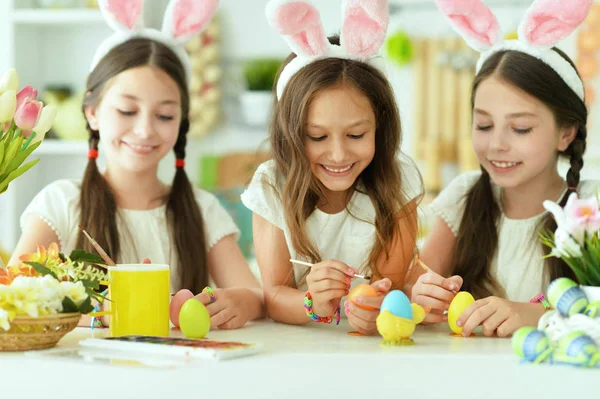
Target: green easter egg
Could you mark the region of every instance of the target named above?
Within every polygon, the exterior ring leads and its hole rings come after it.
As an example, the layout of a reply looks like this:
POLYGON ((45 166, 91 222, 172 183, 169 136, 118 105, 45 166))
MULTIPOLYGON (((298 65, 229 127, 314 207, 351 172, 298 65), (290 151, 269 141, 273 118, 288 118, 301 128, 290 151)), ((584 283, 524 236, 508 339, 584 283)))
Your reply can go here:
POLYGON ((538 362, 544 360, 547 355, 547 352, 550 347, 550 341, 544 332, 533 327, 522 327, 513 334, 512 341, 513 350, 516 355, 531 362, 538 362))
POLYGON ((548 288, 548 300, 551 306, 559 311, 565 317, 571 316, 578 313, 582 313, 589 303, 587 298, 577 283, 570 279, 566 278, 560 278, 551 282, 548 288))
POLYGON ((179 315, 179 322, 182 333, 188 338, 204 338, 210 329, 210 316, 208 311, 204 305, 196 299, 192 298, 186 301, 181 308, 179 315))

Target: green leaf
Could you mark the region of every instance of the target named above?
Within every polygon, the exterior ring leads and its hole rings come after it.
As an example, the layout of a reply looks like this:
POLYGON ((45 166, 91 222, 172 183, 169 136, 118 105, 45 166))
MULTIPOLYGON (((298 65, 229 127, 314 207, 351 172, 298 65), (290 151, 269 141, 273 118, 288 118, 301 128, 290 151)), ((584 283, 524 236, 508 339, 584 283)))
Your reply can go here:
POLYGON ((10 182, 23 174, 33 167, 33 166, 39 162, 39 158, 35 160, 30 162, 22 166, 10 173, 6 179, 1 181, 0 182, 0 193, 4 192, 8 186, 10 182))
POLYGON ((86 314, 92 312, 94 308, 91 303, 91 297, 89 296, 80 304, 79 308, 79 312, 83 314, 86 314))
POLYGON ((36 262, 25 262, 25 264, 32 266, 35 270, 38 273, 44 276, 46 275, 50 275, 56 279, 58 280, 58 279, 55 273, 45 266, 36 262))
POLYGON ((5 154, 5 158, 0 166, 0 175, 4 175, 9 163, 11 162, 16 155, 18 151, 21 147, 23 140, 22 136, 10 142, 5 154))
POLYGON ((89 264, 105 264, 104 260, 100 256, 96 254, 89 253, 83 250, 73 250, 69 257, 73 262, 81 262, 89 264))
POLYGON ((3 181, 9 173, 10 173, 22 164, 29 155, 37 148, 38 148, 41 142, 37 142, 32 145, 23 151, 19 152, 14 158, 8 165, 4 173, 0 177, 0 181, 3 181))
POLYGON ((0 142, 0 165, 2 164, 4 157, 4 153, 5 151, 3 142, 0 142))
POLYGON ((62 302, 63 309, 62 313, 74 313, 79 311, 79 308, 71 298, 67 296, 65 296, 62 302))
POLYGON ((85 288, 88 289, 94 290, 98 290, 100 285, 99 282, 100 281, 90 280, 80 280, 85 288))

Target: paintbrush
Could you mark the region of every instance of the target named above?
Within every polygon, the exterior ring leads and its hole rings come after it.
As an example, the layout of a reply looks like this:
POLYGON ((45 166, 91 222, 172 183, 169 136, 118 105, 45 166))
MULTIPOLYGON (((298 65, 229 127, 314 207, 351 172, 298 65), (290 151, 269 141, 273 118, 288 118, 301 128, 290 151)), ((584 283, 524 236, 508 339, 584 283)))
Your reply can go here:
MULTIPOLYGON (((291 259, 290 258, 290 262, 300 265, 307 266, 305 267, 310 267, 314 266, 313 264, 297 260, 291 259)), ((362 279, 369 280, 372 278, 369 276, 367 276, 359 274, 354 274, 354 277, 360 278, 362 279)))
MULTIPOLYGON (((437 273, 430 269, 425 263, 421 261, 418 255, 416 255, 415 258, 415 260, 419 266, 420 266, 427 272, 433 273, 437 274, 437 273)), ((457 292, 455 290, 451 290, 451 291, 455 296, 457 292)))
POLYGON ((116 266, 116 264, 108 255, 103 249, 89 234, 85 229, 84 230, 80 224, 78 227, 90 242, 96 250, 100 256, 106 263, 107 265, 112 266, 116 266))

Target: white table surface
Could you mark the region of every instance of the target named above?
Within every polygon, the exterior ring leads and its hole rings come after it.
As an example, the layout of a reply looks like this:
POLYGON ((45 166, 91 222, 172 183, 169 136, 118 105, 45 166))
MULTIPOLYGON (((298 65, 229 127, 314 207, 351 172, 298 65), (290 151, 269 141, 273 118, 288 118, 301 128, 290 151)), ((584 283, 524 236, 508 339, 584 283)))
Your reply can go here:
MULTIPOLYGON (((351 329, 343 320, 340 326, 313 323, 303 326, 290 326, 267 321, 252 323, 241 329, 230 331, 213 330, 207 335, 210 339, 261 342, 264 346, 263 352, 250 357, 220 361, 206 360, 193 365, 172 369, 118 366, 50 359, 41 359, 19 353, 0 352, 0 398, 102 398, 109 399, 132 398, 322 398, 512 398, 552 398, 573 399, 579 397, 600 398, 600 369, 590 370, 561 366, 521 364, 512 351, 510 339, 478 337, 467 338, 451 337, 447 326, 419 326, 413 337, 417 344, 411 347, 389 347, 380 345, 381 337, 354 337, 347 334, 351 329)), ((80 339, 107 336, 107 331, 77 328, 59 343, 60 348, 77 347, 80 339)))

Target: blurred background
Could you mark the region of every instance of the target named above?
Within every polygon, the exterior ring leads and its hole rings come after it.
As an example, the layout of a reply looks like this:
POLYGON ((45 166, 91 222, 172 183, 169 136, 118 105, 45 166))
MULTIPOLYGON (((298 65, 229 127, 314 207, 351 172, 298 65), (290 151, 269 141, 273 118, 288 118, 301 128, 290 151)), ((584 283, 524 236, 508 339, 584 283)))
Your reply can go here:
MULTIPOLYGON (((192 181, 200 187, 216 193, 242 230, 241 247, 247 257, 252 260, 251 215, 239 201, 239 196, 258 164, 268 158, 267 127, 273 77, 281 61, 289 52, 286 43, 268 27, 264 12, 265 0, 221 0, 217 15, 207 30, 187 45, 193 65, 191 127, 186 169, 192 181)), ((17 68, 21 82, 37 88, 43 101, 59 107, 59 115, 52 131, 34 155, 41 158, 40 164, 11 184, 9 190, 0 197, 0 248, 5 257, 13 249, 20 235, 19 218, 24 209, 41 188, 56 179, 81 177, 86 164, 87 134, 81 108, 81 100, 90 63, 98 44, 111 33, 97 8, 97 0, 1 0, 0 5, 0 73, 11 67, 17 68)), ((477 55, 466 47, 436 10, 433 0, 390 0, 391 21, 384 53, 388 66, 388 74, 396 92, 403 125, 402 151, 414 158, 423 174, 427 194, 422 209, 422 236, 428 232, 427 202, 458 173, 479 168, 470 143, 470 89, 477 55)), ((576 61, 585 82, 590 110, 589 140, 582 179, 600 176, 600 142, 598 135, 596 90, 600 44, 600 4, 596 4, 586 22, 576 34, 559 45, 576 61)), ((513 37, 520 21, 531 0, 484 0, 497 15, 505 33, 513 37)), ((327 33, 338 33, 341 21, 341 0, 313 0, 320 10, 327 33)), ((145 0, 145 25, 160 28, 167 0, 145 0)), ((170 181, 174 172, 174 157, 170 155, 163 160, 160 169, 161 180, 170 181)))

